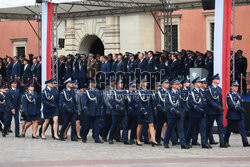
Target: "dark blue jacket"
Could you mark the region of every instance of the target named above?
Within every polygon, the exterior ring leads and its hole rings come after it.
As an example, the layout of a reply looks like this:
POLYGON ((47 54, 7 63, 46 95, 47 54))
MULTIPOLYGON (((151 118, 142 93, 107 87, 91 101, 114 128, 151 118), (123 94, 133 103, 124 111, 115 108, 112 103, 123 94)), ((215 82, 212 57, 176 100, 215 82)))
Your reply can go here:
POLYGON ((55 113, 57 111, 58 107, 58 99, 57 101, 58 96, 56 95, 54 90, 52 89, 54 88, 48 89, 50 88, 45 88, 42 93, 42 97, 43 109, 43 113, 55 113))
POLYGON ((8 112, 12 110, 13 109, 17 110, 16 111, 17 113, 20 109, 21 99, 20 91, 18 89, 14 90, 11 87, 6 93, 6 111, 8 112))
POLYGON ((127 66, 127 72, 131 73, 135 73, 135 70, 137 65, 135 60, 130 60, 132 61, 128 61, 127 66))
POLYGON ((190 92, 190 91, 189 87, 188 89, 185 89, 183 86, 180 90, 180 96, 183 106, 182 106, 185 111, 188 111, 189 109, 188 101, 190 92))
POLYGON ((86 78, 87 72, 87 67, 84 61, 85 60, 80 60, 79 63, 79 77, 82 78, 86 78))
POLYGON ((168 94, 166 95, 165 102, 165 106, 168 112, 168 118, 177 118, 177 116, 175 114, 175 110, 179 111, 181 115, 181 117, 184 117, 185 114, 182 107, 182 103, 180 97, 180 95, 178 91, 174 92, 174 90, 170 90, 168 94))
POLYGON ((160 115, 165 115, 165 111, 166 113, 167 111, 165 108, 165 99, 168 92, 168 90, 163 90, 165 89, 162 88, 158 89, 155 93, 155 103, 157 111, 157 114, 160 115))
POLYGON ((210 85, 207 89, 206 91, 208 107, 207 109, 207 113, 205 114, 210 115, 223 115, 223 112, 219 112, 218 109, 219 107, 223 107, 222 98, 222 90, 218 85, 216 88, 212 85, 210 85))
POLYGON ((147 61, 144 57, 144 59, 141 60, 143 61, 138 60, 137 63, 136 72, 136 76, 139 78, 141 76, 141 78, 144 78, 145 75, 141 75, 142 73, 146 71, 147 71, 147 61))
POLYGON ((79 77, 79 62, 76 60, 74 60, 72 64, 72 69, 73 69, 72 73, 73 71, 72 76, 75 80, 76 79, 79 77))
POLYGON ((27 115, 35 115, 39 113, 39 109, 37 107, 37 103, 36 105, 38 97, 36 93, 36 92, 31 93, 29 92, 25 92, 23 96, 22 97, 22 109, 24 114, 27 115))
POLYGON ((202 96, 201 91, 194 88, 190 93, 189 96, 188 100, 188 104, 190 108, 189 112, 189 116, 193 118, 202 118, 204 115, 204 113, 200 112, 201 109, 205 111, 203 107, 203 100, 202 96))
POLYGON ((112 94, 111 105, 115 108, 112 111, 112 115, 116 115, 123 116, 127 114, 126 100, 127 100, 126 98, 127 94, 125 90, 119 90, 115 89, 115 90, 111 92, 114 94, 112 94))
POLYGON ((60 94, 59 102, 61 108, 62 106, 62 111, 65 112, 72 113, 76 113, 76 107, 75 94, 74 90, 70 89, 72 90, 70 90, 66 88, 65 89, 64 88, 60 94))
POLYGON ((89 90, 85 90, 82 95, 82 107, 83 111, 91 116, 99 116, 103 115, 103 100, 102 95, 100 91, 96 89, 95 90, 91 89, 87 89, 89 90))
POLYGON ((13 63, 11 62, 6 65, 6 69, 7 77, 10 77, 12 73, 12 69, 13 63))
POLYGON ((155 66, 155 60, 153 56, 152 58, 147 60, 147 68, 146 68, 148 72, 154 73, 155 72, 155 68, 156 64, 155 66))
POLYGON ((72 63, 67 61, 65 64, 65 74, 64 79, 66 80, 71 77, 73 72, 72 63))
POLYGON ((101 77, 102 80, 106 80, 107 76, 108 78, 111 71, 110 63, 107 61, 108 62, 101 63, 100 68, 100 72, 99 70, 101 77))
POLYGON ((5 94, 6 93, 1 94, 3 93, 0 93, 0 112, 5 112, 6 105, 5 94))
POLYGON ((25 70, 23 66, 22 73, 23 83, 26 84, 28 83, 28 78, 31 79, 32 79, 31 66, 28 64, 25 70))
POLYGON ((169 64, 167 68, 168 68, 168 69, 170 80, 175 79, 178 75, 178 64, 177 59, 173 61, 171 61, 173 62, 169 64))
POLYGON ((240 110, 238 109, 242 108, 242 103, 243 101, 240 94, 238 93, 236 93, 232 91, 230 91, 226 96, 227 103, 228 107, 226 118, 232 120, 240 120, 244 119, 244 113, 240 110))

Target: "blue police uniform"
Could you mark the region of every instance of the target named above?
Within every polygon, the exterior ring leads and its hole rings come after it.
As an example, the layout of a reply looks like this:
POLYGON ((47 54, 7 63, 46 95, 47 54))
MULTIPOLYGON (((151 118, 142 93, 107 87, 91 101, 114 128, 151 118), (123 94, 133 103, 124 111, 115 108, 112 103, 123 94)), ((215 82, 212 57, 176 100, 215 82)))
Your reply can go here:
POLYGON ((216 120, 218 127, 220 142, 221 146, 224 146, 223 133, 223 112, 222 93, 222 89, 218 86, 216 87, 212 85, 210 85, 206 91, 207 91, 207 101, 208 107, 206 112, 207 118, 207 130, 206 128, 207 137, 208 139, 208 137, 212 131, 213 124, 214 120, 216 120))
POLYGON ((167 66, 167 67, 169 74, 169 79, 172 80, 176 78, 178 74, 177 75, 178 68, 178 64, 177 59, 173 61, 167 66))
POLYGON ((67 61, 65 64, 65 72, 64 79, 66 80, 71 77, 73 73, 73 69, 71 61, 67 61))
POLYGON ((77 59, 75 57, 75 59, 72 64, 72 79, 74 80, 78 80, 79 78, 79 63, 77 59))
POLYGON ((42 94, 42 98, 43 110, 42 109, 43 113, 44 119, 50 119, 56 116, 58 116, 58 99, 57 101, 58 95, 56 97, 55 92, 53 88, 49 88, 47 87, 43 90, 42 94))
POLYGON ((99 90, 94 90, 90 88, 90 89, 84 91, 82 95, 82 107, 84 114, 84 120, 80 132, 81 130, 81 133, 82 141, 85 142, 87 141, 87 136, 90 129, 91 124, 93 124, 93 136, 95 140, 95 142, 101 143, 99 137, 99 126, 100 116, 102 115, 103 109, 103 101, 101 93, 99 90))
POLYGON ((5 120, 3 134, 6 135, 9 127, 11 123, 12 117, 12 115, 14 116, 15 120, 15 134, 18 138, 19 134, 20 136, 19 131, 19 113, 21 101, 21 98, 20 91, 17 89, 10 88, 6 93, 6 103, 5 120), (11 110, 14 109, 15 109, 15 114, 12 114, 12 113, 11 110))
POLYGON ((185 137, 183 125, 184 119, 184 113, 182 105, 182 102, 180 98, 180 94, 172 89, 166 96, 165 99, 165 106, 167 110, 168 114, 168 126, 165 134, 164 141, 165 148, 169 148, 168 146, 170 138, 171 133, 175 126, 177 126, 178 133, 180 140, 181 147, 184 148, 190 148, 188 147, 187 147, 185 141, 185 137))
POLYGON ((111 71, 111 67, 109 62, 107 60, 106 62, 102 62, 100 66, 100 70, 99 72, 101 79, 100 78, 101 85, 101 89, 104 89, 105 88, 106 82, 109 77, 109 75, 111 71))
POLYGON ((15 77, 20 77, 21 75, 21 63, 18 61, 17 61, 13 63, 11 75, 13 80, 15 77))
POLYGON ((79 63, 79 86, 80 90, 82 87, 83 89, 86 82, 87 71, 87 67, 85 61, 87 60, 80 60, 79 63))
POLYGON ((60 133, 60 137, 62 141, 65 130, 70 122, 71 122, 71 139, 73 139, 73 141, 76 137, 76 119, 77 115, 76 110, 75 93, 74 90, 70 90, 68 88, 64 88, 60 94, 59 103, 62 108, 63 120, 63 124, 60 133))
POLYGON ((25 117, 26 115, 26 120, 27 122, 31 122, 34 121, 39 120, 39 115, 40 109, 37 108, 37 103, 36 105, 38 97, 36 92, 25 92, 23 96, 22 97, 22 109, 24 113, 25 117))
POLYGON ((155 93, 155 103, 157 111, 157 117, 156 132, 155 136, 157 144, 158 143, 162 142, 161 141, 161 136, 162 128, 164 123, 167 122, 167 111, 166 111, 164 103, 165 103, 165 97, 168 92, 168 90, 163 89, 165 88, 162 88, 158 89, 155 93))
POLYGON ((136 73, 136 77, 139 78, 141 77, 142 78, 146 77, 145 76, 145 71, 147 71, 147 61, 144 57, 142 60, 138 60, 137 62, 136 73))
MULTIPOLYGON (((6 106, 5 93, 0 93, 0 117, 1 125, 4 125, 4 118, 5 110, 6 106)), ((0 127, 1 132, 3 127, 1 126, 0 126, 0 127)))
POLYGON ((201 136, 201 141, 202 147, 207 148, 209 148, 208 144, 207 146, 206 133, 206 120, 204 107, 203 102, 203 97, 201 93, 200 89, 198 89, 194 88, 191 92, 189 96, 188 101, 190 108, 189 116, 190 115, 189 125, 186 137, 186 143, 189 144, 191 139, 192 134, 196 133, 196 128, 199 127, 199 129, 201 136))
POLYGON ((231 90, 227 95, 226 97, 228 108, 226 117, 228 121, 228 125, 227 125, 224 138, 224 142, 228 144, 229 142, 229 138, 232 131, 235 126, 238 126, 239 131, 242 138, 242 139, 243 146, 249 146, 249 144, 247 138, 245 128, 244 113, 245 111, 242 106, 242 102, 243 102, 242 98, 240 94, 231 90))
POLYGON ((108 138, 110 144, 113 144, 113 141, 117 128, 119 128, 119 125, 121 125, 122 131, 122 141, 127 144, 128 142, 128 118, 126 106, 127 104, 126 98, 127 94, 125 90, 117 90, 117 89, 113 91, 112 97, 111 104, 114 108, 112 111, 112 124, 110 129, 109 138, 109 140, 108 138))
POLYGON ((10 62, 6 65, 6 73, 8 78, 8 82, 10 78, 11 77, 13 64, 14 63, 10 62))

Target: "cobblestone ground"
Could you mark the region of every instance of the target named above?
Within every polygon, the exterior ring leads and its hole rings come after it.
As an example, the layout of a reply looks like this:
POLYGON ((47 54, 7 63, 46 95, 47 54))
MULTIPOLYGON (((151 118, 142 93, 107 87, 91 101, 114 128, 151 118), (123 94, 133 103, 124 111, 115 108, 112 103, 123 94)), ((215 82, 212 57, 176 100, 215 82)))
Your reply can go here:
MULTIPOLYGON (((230 139, 231 147, 226 149, 219 148, 217 144, 213 149, 206 150, 196 146, 189 150, 184 150, 180 149, 180 146, 173 146, 169 149, 164 149, 164 147, 153 147, 150 145, 144 145, 141 147, 134 145, 130 145, 128 146, 121 143, 116 143, 112 146, 107 143, 101 144, 95 144, 91 137, 91 133, 89 134, 87 143, 82 143, 81 141, 75 142, 71 142, 69 139, 65 141, 54 141, 49 133, 50 129, 47 132, 47 140, 35 139, 31 139, 31 127, 27 132, 27 133, 25 138, 15 138, 13 132, 5 138, 0 137, 0 167, 29 167, 44 166, 57 167, 102 166, 128 166, 139 167, 143 166, 150 167, 157 166, 161 167, 166 166, 180 166, 184 167, 189 166, 223 166, 250 166, 250 148, 246 148, 242 147, 241 138, 239 134, 233 134, 230 139)), ((218 135, 214 135, 217 142, 218 140, 218 135)))

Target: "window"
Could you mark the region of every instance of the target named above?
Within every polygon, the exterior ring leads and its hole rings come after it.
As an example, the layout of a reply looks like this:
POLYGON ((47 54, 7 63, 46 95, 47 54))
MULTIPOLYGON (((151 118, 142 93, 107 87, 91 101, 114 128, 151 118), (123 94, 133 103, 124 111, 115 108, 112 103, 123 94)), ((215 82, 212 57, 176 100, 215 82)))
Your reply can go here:
POLYGON ((210 23, 210 47, 211 49, 209 50, 214 50, 214 23, 210 23))
MULTIPOLYGON (((173 52, 179 51, 178 50, 178 25, 172 25, 172 42, 173 52)), ((168 31, 171 32, 171 26, 166 26, 165 28, 167 29, 168 27, 168 31)))
POLYGON ((25 56, 25 47, 16 47, 16 56, 21 57, 21 56, 25 56))

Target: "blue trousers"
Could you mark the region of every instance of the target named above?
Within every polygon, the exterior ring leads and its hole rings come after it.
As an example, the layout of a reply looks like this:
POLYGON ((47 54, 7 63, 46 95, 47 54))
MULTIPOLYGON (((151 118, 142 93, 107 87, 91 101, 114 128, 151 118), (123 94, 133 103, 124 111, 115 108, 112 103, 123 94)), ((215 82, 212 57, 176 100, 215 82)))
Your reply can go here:
POLYGON ((223 130, 223 115, 207 115, 207 129, 206 127, 207 139, 211 134, 209 133, 212 133, 212 129, 214 121, 215 119, 216 121, 218 126, 219 138, 220 143, 224 143, 223 130))
POLYGON ((162 128, 164 123, 168 121, 165 120, 167 119, 166 116, 161 115, 157 115, 157 120, 156 129, 155 138, 157 143, 161 143, 161 138, 162 128))
POLYGON ((165 133, 164 141, 164 145, 167 144, 169 144, 169 142, 172 132, 176 125, 178 133, 178 134, 180 141, 180 143, 182 146, 186 144, 185 141, 185 137, 183 125, 184 119, 183 117, 182 117, 178 119, 176 118, 169 118, 168 121, 168 126, 165 133))
POLYGON ((122 116, 116 115, 112 115, 112 124, 110 130, 109 136, 109 140, 113 140, 116 133, 117 127, 118 129, 120 124, 121 124, 122 132, 122 140, 123 142, 127 142, 128 140, 128 119, 126 115, 122 116))
POLYGON ((85 139, 86 140, 92 123, 93 127, 93 131, 92 129, 94 139, 96 140, 94 141, 98 141, 99 139, 99 132, 100 134, 99 127, 100 117, 98 116, 90 116, 86 114, 84 114, 84 118, 83 123, 80 130, 81 135, 82 139, 85 139))
POLYGON ((192 134, 197 134, 197 127, 199 127, 200 135, 201 133, 201 144, 203 145, 207 144, 206 133, 206 119, 205 117, 201 118, 191 118, 190 116, 189 123, 189 127, 187 131, 186 139, 186 143, 188 143, 189 145, 192 136, 194 135, 192 134))
POLYGON ((66 112, 63 112, 63 123, 60 133, 60 137, 63 138, 64 133, 66 129, 69 124, 70 121, 71 123, 71 138, 75 138, 76 136, 76 121, 77 113, 70 114, 66 112))
POLYGON ((12 114, 11 111, 7 111, 3 114, 5 114, 5 119, 3 133, 6 134, 7 134, 8 131, 11 124, 12 118, 12 116, 14 116, 15 122, 15 135, 20 135, 19 130, 19 111, 16 110, 15 114, 12 114))
POLYGON ((238 129, 240 133, 242 139, 242 143, 244 144, 248 143, 248 142, 245 129, 244 119, 240 120, 228 120, 228 124, 225 131, 224 140, 225 143, 229 143, 229 138, 232 131, 235 126, 238 126, 238 129))
POLYGON ((130 140, 135 140, 136 138, 137 124, 137 116, 135 115, 136 116, 130 115, 128 118, 128 126, 131 130, 130 135, 130 140))

